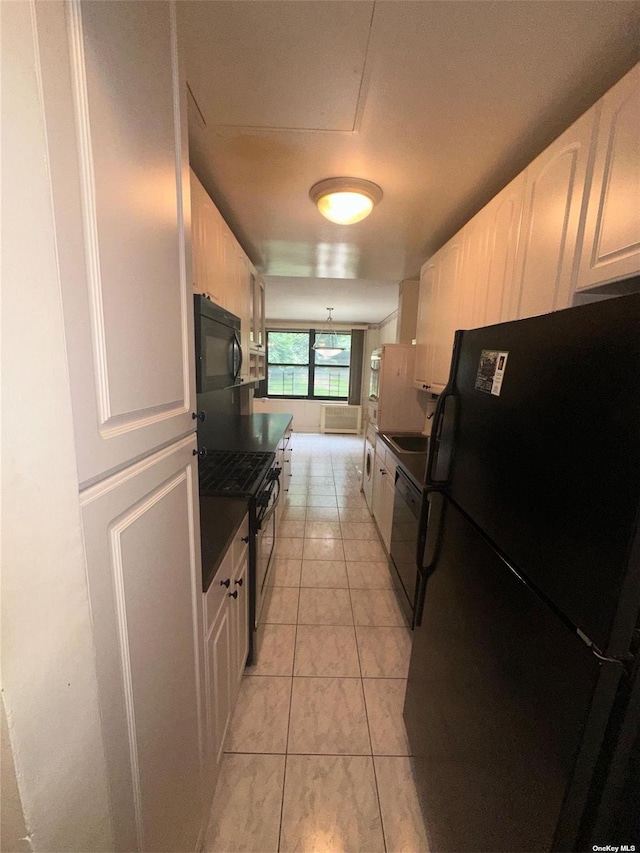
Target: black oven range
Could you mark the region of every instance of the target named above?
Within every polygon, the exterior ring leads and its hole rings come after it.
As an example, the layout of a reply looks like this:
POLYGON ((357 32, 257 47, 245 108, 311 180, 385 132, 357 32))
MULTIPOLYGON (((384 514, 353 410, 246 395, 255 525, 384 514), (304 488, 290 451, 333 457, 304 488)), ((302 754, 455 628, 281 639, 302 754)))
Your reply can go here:
POLYGON ((258 628, 268 585, 268 579, 276 538, 276 509, 280 496, 280 479, 281 469, 276 463, 276 454, 272 452, 239 452, 201 449, 198 455, 199 491, 201 496, 244 498, 248 500, 249 526, 250 625, 251 629, 248 664, 256 663, 258 653, 258 628))

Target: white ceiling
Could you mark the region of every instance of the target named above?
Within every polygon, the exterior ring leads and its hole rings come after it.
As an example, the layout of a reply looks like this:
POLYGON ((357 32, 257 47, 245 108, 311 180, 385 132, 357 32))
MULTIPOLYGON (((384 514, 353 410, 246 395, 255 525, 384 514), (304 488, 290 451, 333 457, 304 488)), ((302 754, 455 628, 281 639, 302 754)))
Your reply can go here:
POLYGON ((418 277, 420 265, 553 139, 594 102, 640 58, 640 4, 623 0, 377 0, 211 0, 177 4, 191 92, 188 109, 191 164, 255 264, 267 277, 268 317, 318 320, 342 295, 345 322, 378 322, 388 314, 399 280, 418 277), (382 187, 385 197, 369 218, 349 227, 324 221, 307 197, 310 186, 320 179, 342 175, 370 179, 382 187), (391 301, 376 302, 387 286, 391 301))
POLYGON ((333 319, 336 324, 350 322, 376 324, 396 310, 398 301, 398 283, 355 279, 348 280, 333 278, 312 279, 291 277, 266 277, 267 315, 271 320, 305 321, 326 321, 328 307, 333 308, 333 319))

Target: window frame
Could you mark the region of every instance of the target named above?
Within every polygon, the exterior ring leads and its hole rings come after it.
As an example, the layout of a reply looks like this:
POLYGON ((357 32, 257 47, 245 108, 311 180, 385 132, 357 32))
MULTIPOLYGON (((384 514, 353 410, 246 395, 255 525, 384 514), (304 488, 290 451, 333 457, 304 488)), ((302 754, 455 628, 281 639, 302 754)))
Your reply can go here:
MULTIPOLYGON (((266 374, 266 397, 277 399, 307 400, 312 401, 329 402, 333 401, 342 402, 348 402, 350 395, 340 396, 314 395, 313 391, 315 386, 315 368, 319 365, 315 365, 315 352, 313 345, 319 330, 315 328, 299 329, 267 328, 266 333, 265 362, 266 374), (282 363, 269 362, 269 336, 272 332, 277 333, 304 334, 308 335, 308 363, 304 364, 282 363), (270 366, 287 368, 306 367, 308 378, 308 393, 304 395, 272 393, 269 388, 269 370, 270 366)), ((348 365, 329 365, 341 370, 346 370, 350 380, 351 362, 351 344, 350 344, 348 365)), ((342 331, 337 334, 348 335, 352 339, 351 331, 342 331)))

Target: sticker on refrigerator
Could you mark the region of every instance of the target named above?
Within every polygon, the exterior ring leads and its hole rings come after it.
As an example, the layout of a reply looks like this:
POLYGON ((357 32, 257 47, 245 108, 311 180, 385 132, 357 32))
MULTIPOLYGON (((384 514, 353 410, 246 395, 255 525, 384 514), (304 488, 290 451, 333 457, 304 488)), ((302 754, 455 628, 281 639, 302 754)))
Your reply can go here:
POLYGON ((475 384, 475 389, 485 393, 489 393, 498 397, 500 394, 509 351, 482 350, 478 367, 475 384))

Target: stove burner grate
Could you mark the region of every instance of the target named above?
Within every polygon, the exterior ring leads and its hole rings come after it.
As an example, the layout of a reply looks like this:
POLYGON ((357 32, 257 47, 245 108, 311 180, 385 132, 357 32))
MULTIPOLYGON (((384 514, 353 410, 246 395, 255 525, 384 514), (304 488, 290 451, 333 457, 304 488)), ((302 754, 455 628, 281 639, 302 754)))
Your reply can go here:
POLYGON ((274 457, 274 453, 256 452, 251 453, 219 451, 207 451, 205 455, 199 459, 199 487, 201 493, 243 497, 254 495, 263 479, 266 471, 272 464, 274 457))

